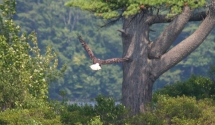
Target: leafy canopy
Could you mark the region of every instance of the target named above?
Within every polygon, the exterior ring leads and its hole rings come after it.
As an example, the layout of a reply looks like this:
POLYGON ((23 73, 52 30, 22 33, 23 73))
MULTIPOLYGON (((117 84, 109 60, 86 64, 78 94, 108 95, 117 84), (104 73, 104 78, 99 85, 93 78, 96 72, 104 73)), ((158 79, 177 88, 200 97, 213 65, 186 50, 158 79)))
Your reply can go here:
POLYGON ((100 30, 96 32, 98 29, 98 25, 102 25, 104 23, 103 20, 98 20, 94 19, 93 15, 76 8, 65 7, 64 3, 69 0, 52 0, 40 1, 40 5, 37 1, 31 2, 31 4, 25 0, 18 0, 16 7, 17 13, 14 19, 16 23, 20 25, 22 31, 30 32, 33 30, 37 31, 37 35, 38 45, 43 54, 47 45, 51 46, 57 53, 59 63, 58 67, 60 67, 65 63, 67 67, 64 76, 49 85, 49 97, 54 99, 61 98, 59 94, 60 90, 65 91, 68 98, 73 99, 86 99, 95 98, 99 94, 114 96, 116 98, 120 98, 121 92, 122 74, 120 64, 114 65, 109 65, 102 67, 104 70, 97 72, 93 72, 89 67, 92 63, 86 53, 82 46, 77 39, 77 33, 81 34, 85 34, 83 37, 97 56, 102 59, 106 59, 116 57, 121 57, 122 50, 118 48, 123 45, 120 41, 120 37, 118 37, 118 29, 122 26, 118 24, 100 30))
POLYGON ((4 0, 2 4, 0 4, 0 48, 0 105, 1 109, 13 108, 20 107, 25 107, 27 101, 28 104, 27 98, 31 101, 35 99, 44 100, 48 98, 47 93, 48 95, 48 87, 51 80, 63 73, 57 70, 58 60, 55 53, 53 53, 51 48, 48 46, 45 55, 42 55, 38 46, 37 41, 36 33, 34 32, 28 35, 25 33, 20 33, 20 26, 15 23, 12 19, 13 14, 15 14, 15 1, 8 0, 4 0))
POLYGON ((170 14, 174 15, 179 13, 182 11, 182 7, 185 6, 190 6, 191 8, 195 8, 204 6, 206 4, 206 0, 198 0, 198 2, 195 0, 87 0, 89 1, 83 0, 73 0, 71 1, 66 3, 65 5, 68 6, 74 6, 79 7, 84 10, 87 10, 91 12, 95 13, 96 16, 100 16, 106 19, 115 18, 122 16, 126 16, 127 17, 131 15, 134 15, 138 13, 142 10, 147 9, 165 9, 170 10, 170 14))

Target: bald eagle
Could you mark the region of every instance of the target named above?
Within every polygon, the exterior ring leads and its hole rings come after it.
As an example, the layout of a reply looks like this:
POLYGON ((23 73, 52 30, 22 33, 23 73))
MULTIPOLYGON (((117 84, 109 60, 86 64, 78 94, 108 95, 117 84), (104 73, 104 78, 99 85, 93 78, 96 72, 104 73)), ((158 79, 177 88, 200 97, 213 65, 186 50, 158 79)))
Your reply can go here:
POLYGON ((93 63, 94 64, 89 67, 93 70, 99 70, 102 68, 99 66, 106 64, 119 63, 127 61, 129 61, 129 58, 125 57, 126 58, 114 58, 105 60, 101 60, 95 57, 92 51, 87 44, 81 37, 82 36, 78 36, 78 38, 84 48, 88 54, 90 58, 93 62, 93 63))

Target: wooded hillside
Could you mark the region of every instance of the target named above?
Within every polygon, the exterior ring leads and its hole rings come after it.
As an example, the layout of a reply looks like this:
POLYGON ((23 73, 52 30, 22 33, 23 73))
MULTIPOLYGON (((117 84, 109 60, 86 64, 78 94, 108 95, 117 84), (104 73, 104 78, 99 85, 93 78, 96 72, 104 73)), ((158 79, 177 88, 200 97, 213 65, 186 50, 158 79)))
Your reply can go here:
MULTIPOLYGON (((23 0, 17 0, 17 14, 13 17, 17 23, 22 26, 21 29, 28 31, 36 31, 38 39, 39 47, 43 50, 48 44, 58 53, 59 61, 59 67, 66 64, 67 68, 64 77, 51 85, 49 90, 51 98, 61 99, 59 94, 60 90, 65 91, 69 99, 90 99, 95 97, 99 94, 108 95, 118 99, 121 99, 121 91, 122 75, 121 64, 106 65, 102 67, 102 70, 96 72, 91 70, 89 67, 92 63, 79 42, 78 43, 77 34, 81 34, 98 58, 105 59, 115 57, 122 57, 122 46, 121 39, 117 30, 121 28, 121 21, 117 22, 117 25, 99 28, 107 22, 103 20, 96 20, 93 15, 76 8, 65 7, 64 5, 67 0, 39 0, 32 2, 27 2, 23 0)), ((181 62, 176 66, 164 74, 159 78, 153 88, 156 89, 162 87, 166 84, 170 84, 176 81, 185 80, 192 74, 197 74, 206 75, 210 64, 214 64, 215 60, 215 35, 210 35, 203 44, 188 57, 181 62)), ((175 44, 188 36, 197 28, 198 24, 190 22, 183 32, 176 40, 175 44)), ((155 31, 151 37, 152 40, 159 34, 163 27, 160 25, 156 25, 150 28, 155 31)), ((215 29, 214 29, 211 34, 215 34, 215 29)))

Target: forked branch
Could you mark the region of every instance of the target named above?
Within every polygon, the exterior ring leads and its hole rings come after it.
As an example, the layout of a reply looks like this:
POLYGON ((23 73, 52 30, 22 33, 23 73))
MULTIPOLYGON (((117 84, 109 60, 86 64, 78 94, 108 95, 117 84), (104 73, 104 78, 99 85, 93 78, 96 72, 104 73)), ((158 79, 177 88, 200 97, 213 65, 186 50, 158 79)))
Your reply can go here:
POLYGON ((154 77, 159 76, 166 71, 178 63, 187 56, 199 46, 205 39, 209 34, 214 27, 215 25, 215 0, 212 0, 212 4, 210 8, 209 13, 202 23, 201 23, 199 27, 194 33, 184 40, 167 52, 168 53, 163 54, 161 58, 157 60, 153 60, 153 64, 155 64, 156 65, 153 70, 154 77))
POLYGON ((166 52, 175 40, 185 26, 186 24, 189 20, 192 14, 193 10, 192 10, 187 6, 185 6, 182 13, 175 17, 175 18, 164 30, 155 40, 152 44, 150 50, 149 57, 152 58, 160 58, 160 56, 166 52))

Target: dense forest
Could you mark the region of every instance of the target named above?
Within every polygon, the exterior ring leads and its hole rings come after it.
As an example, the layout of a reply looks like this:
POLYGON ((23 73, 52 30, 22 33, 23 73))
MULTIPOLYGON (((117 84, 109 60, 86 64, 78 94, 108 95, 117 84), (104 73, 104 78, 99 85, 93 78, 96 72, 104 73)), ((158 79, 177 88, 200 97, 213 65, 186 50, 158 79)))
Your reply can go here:
MULTIPOLYGON (((171 84, 153 93, 153 101, 148 106, 147 113, 130 116, 127 109, 121 104, 115 105, 115 99, 120 99, 122 77, 121 64, 103 66, 102 70, 95 72, 90 69, 91 62, 77 39, 77 34, 81 34, 83 38, 87 41, 97 55, 101 58, 121 57, 121 41, 117 31, 121 26, 120 21, 115 25, 99 29, 107 22, 103 20, 95 20, 96 17, 88 13, 75 8, 68 8, 63 5, 66 1, 60 0, 39 0, 30 3, 20 0, 0 0, 0 7, 0 80, 0 125, 26 124, 35 125, 48 125, 52 124, 59 125, 80 125, 85 124, 90 125, 123 124, 121 125, 144 124, 162 125, 173 124, 213 124, 215 121, 215 108, 214 104, 215 96, 215 68, 214 63, 215 45, 214 30, 211 34, 201 46, 187 58, 162 76, 157 82, 153 89, 160 88, 167 84, 171 84), (94 98, 97 103, 93 106, 87 105, 81 106, 76 104, 72 105, 67 104, 66 98, 72 100, 77 99, 81 100, 94 98), (55 101, 51 99, 58 99, 62 101, 55 101), (198 76, 191 74, 204 75, 198 76)), ((184 38, 194 31, 196 24, 190 23, 175 43, 179 40, 184 38)), ((160 25, 150 28, 156 31, 151 34, 151 40, 159 33, 162 28, 160 25)))
MULTIPOLYGON (((78 43, 77 34, 80 34, 89 44, 98 58, 105 59, 115 57, 122 57, 122 47, 121 38, 117 35, 119 34, 117 30, 121 28, 121 21, 118 21, 117 24, 100 28, 108 22, 101 19, 99 20, 92 14, 81 10, 77 8, 69 8, 64 5, 67 0, 38 0, 30 3, 22 0, 18 0, 16 9, 17 13, 14 17, 15 22, 22 26, 21 29, 29 32, 34 30, 37 34, 39 47, 42 51, 47 45, 51 46, 58 55, 60 68, 63 64, 67 66, 64 76, 56 82, 50 85, 50 98, 60 99, 59 91, 65 91, 69 99, 73 100, 76 99, 90 99, 95 97, 99 94, 108 95, 120 100, 122 77, 121 64, 106 65, 101 68, 104 69, 97 72, 91 70, 89 67, 92 63, 79 42, 78 43)), ((188 57, 182 61, 176 66, 161 76, 156 82, 154 86, 154 90, 162 87, 167 84, 171 84, 177 81, 185 80, 193 74, 203 75, 206 76, 210 65, 214 63, 215 47, 215 35, 210 35, 203 44, 188 57)), ((191 22, 186 27, 182 34, 177 39, 174 44, 187 37, 197 28, 197 24, 191 22)), ((150 34, 152 40, 158 35, 163 28, 162 25, 154 25, 150 28, 155 31, 150 34)), ((213 30, 211 34, 215 34, 215 30, 213 30)))

